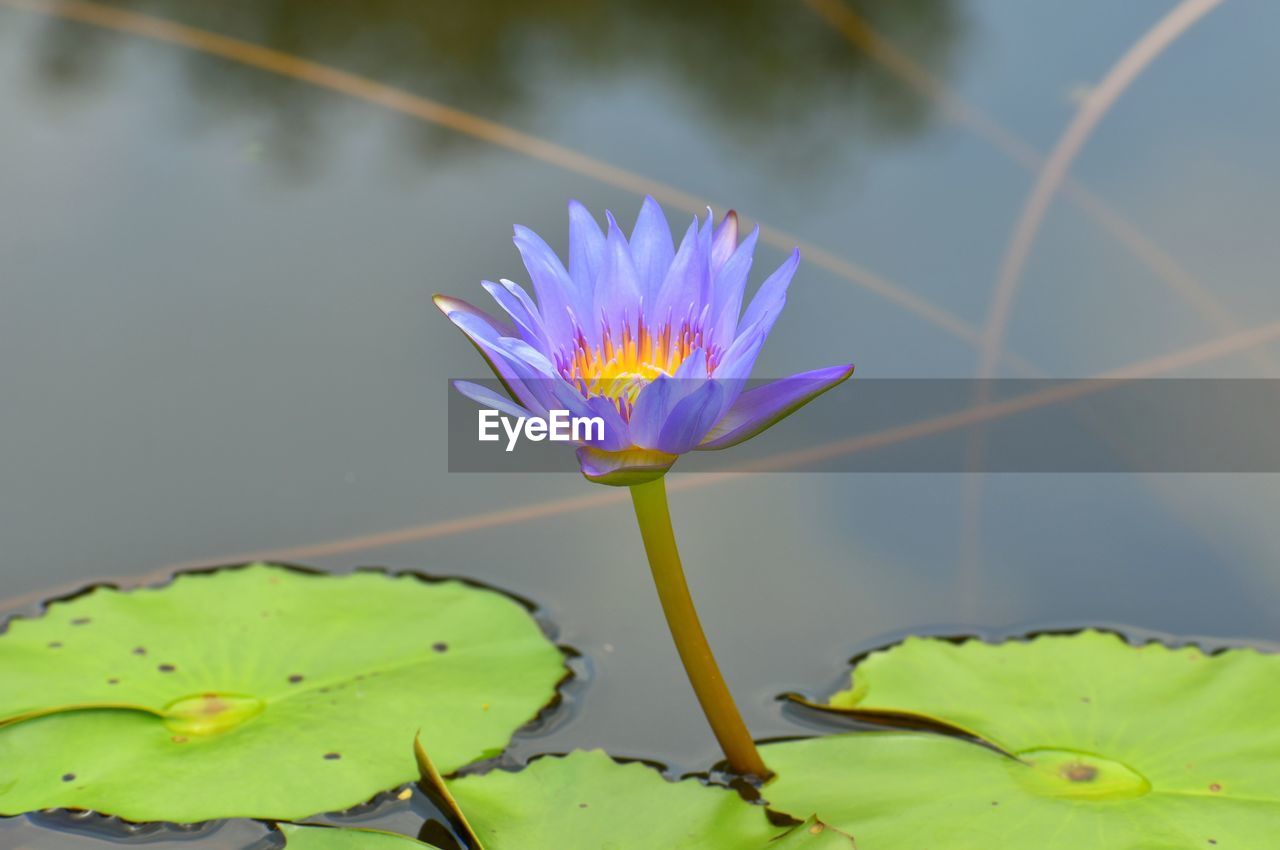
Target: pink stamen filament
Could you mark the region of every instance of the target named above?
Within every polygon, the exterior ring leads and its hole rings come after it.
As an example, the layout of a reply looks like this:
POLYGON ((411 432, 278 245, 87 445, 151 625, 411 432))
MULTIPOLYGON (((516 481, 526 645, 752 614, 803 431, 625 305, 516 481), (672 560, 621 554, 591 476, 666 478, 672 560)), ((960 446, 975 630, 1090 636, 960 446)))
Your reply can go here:
POLYGON ((634 325, 625 318, 618 333, 603 319, 600 346, 593 347, 579 328, 570 349, 562 352, 556 359, 561 374, 581 391, 585 397, 604 396, 612 401, 624 419, 629 419, 639 390, 661 375, 673 375, 693 352, 700 349, 706 353, 709 373, 713 371, 721 355, 700 323, 687 318, 677 326, 668 320, 657 332, 651 331, 641 316, 634 325))

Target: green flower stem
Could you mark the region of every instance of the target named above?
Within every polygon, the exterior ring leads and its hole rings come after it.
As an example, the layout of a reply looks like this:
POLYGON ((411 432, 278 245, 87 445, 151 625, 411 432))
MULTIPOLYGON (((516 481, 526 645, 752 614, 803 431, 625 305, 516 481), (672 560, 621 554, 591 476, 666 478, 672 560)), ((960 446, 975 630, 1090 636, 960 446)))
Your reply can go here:
POLYGON ((704 713, 730 765, 735 771, 764 779, 771 776, 760 755, 734 702, 706 639, 686 582, 670 519, 664 477, 630 487, 636 515, 657 590, 669 628, 688 677, 704 713))

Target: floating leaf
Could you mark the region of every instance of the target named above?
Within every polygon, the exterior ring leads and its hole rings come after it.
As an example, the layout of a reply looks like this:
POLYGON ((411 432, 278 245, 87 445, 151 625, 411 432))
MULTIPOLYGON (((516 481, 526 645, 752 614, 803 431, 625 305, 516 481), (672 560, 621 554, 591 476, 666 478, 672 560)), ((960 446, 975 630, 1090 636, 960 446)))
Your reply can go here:
POLYGON ((496 770, 480 776, 466 776, 446 783, 487 850, 564 850, 568 848, 608 848, 612 850, 654 850, 658 848, 697 848, 707 850, 766 850, 779 830, 769 824, 763 807, 746 802, 733 791, 692 780, 670 782, 650 767, 637 763, 619 764, 598 750, 536 759, 518 773, 496 770))
POLYGON ((106 587, 49 606, 43 617, 14 620, 0 642, 0 802, 0 814, 55 807, 92 809, 134 820, 196 821, 233 816, 289 819, 349 807, 418 776, 411 745, 419 728, 433 741, 437 760, 447 772, 503 749, 511 734, 551 699, 565 672, 562 656, 520 604, 501 594, 455 581, 433 582, 369 571, 329 577, 264 564, 213 572, 182 574, 167 586, 122 592, 106 587))
POLYGON ((768 844, 766 850, 857 850, 853 837, 842 831, 828 825, 814 816, 786 833, 776 838, 768 844))
POLYGON ((1280 672, 1280 658, 1242 649, 1211 656, 1194 647, 1131 646, 1110 633, 1087 632, 1000 644, 914 639, 866 658, 855 671, 855 687, 831 698, 835 710, 909 715, 965 730, 994 746, 928 733, 857 733, 769 745, 763 755, 778 776, 764 791, 773 808, 794 813, 818 811, 831 823, 856 833, 859 849, 1000 850, 1182 850, 1201 847, 1259 847, 1280 832, 1280 672))
POLYGON ((282 823, 277 826, 285 837, 285 849, 290 850, 415 850, 439 850, 432 845, 428 845, 402 835, 382 831, 356 828, 339 828, 308 826, 282 823))

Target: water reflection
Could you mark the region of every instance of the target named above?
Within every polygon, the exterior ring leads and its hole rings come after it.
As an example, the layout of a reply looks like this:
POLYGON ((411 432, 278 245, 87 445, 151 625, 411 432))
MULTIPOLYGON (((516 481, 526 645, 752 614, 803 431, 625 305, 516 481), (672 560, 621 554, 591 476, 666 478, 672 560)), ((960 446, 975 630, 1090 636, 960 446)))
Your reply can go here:
MULTIPOLYGON (((776 0, 753 0, 686 3, 675 0, 619 0, 597 3, 574 0, 499 0, 464 4, 449 0, 339 0, 318 5, 307 0, 188 0, 137 0, 116 6, 190 24, 351 71, 506 123, 541 123, 540 113, 558 110, 585 85, 619 85, 622 98, 630 87, 657 87, 674 96, 668 108, 695 112, 722 144, 753 155, 800 178, 815 174, 815 159, 849 151, 851 134, 870 140, 901 140, 926 128, 932 106, 816 17, 797 5, 776 0)), ((286 143, 320 122, 329 94, 264 79, 262 73, 191 55, 184 68, 194 96, 215 107, 223 118, 230 107, 274 118, 272 156, 297 166, 315 153, 315 145, 286 143)), ((953 65, 965 32, 964 17, 954 0, 899 0, 893 3, 859 0, 850 4, 877 29, 944 75, 953 65)), ((111 46, 122 40, 68 20, 50 19, 39 34, 34 67, 36 79, 48 91, 100 86, 109 74, 111 46)), ((415 142, 427 156, 474 150, 474 146, 450 131, 412 124, 415 142)), ((635 132, 642 134, 665 117, 648 110, 635 116, 635 132)))

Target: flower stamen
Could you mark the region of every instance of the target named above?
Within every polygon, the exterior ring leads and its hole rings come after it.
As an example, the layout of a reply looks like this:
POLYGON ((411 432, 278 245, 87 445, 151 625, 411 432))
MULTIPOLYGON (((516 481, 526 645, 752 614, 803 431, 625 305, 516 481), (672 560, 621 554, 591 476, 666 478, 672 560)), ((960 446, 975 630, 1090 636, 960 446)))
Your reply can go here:
POLYGON ((642 316, 633 324, 624 317, 621 327, 616 331, 603 319, 599 347, 592 346, 580 328, 576 333, 571 348, 556 358, 559 371, 587 397, 602 396, 613 401, 624 419, 629 419, 637 397, 644 386, 661 376, 672 376, 695 351, 701 350, 706 353, 709 373, 720 355, 707 338, 700 324, 685 320, 677 328, 668 320, 657 332, 651 331, 642 316))

